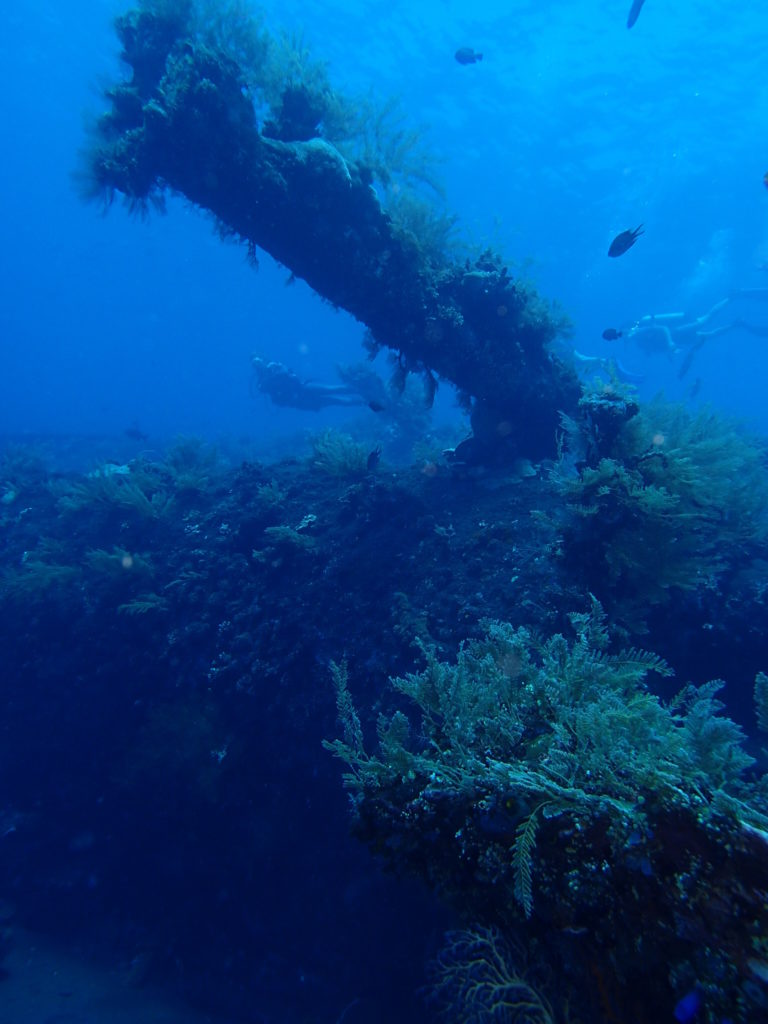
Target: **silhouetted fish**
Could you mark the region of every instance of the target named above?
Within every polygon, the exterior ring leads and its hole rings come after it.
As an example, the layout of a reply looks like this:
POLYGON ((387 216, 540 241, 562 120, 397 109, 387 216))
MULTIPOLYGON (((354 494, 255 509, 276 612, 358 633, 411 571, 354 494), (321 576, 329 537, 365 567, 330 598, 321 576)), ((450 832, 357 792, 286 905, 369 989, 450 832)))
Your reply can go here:
POLYGON ((124 430, 124 435, 132 440, 144 442, 148 440, 149 436, 137 426, 130 426, 124 430))
POLYGON ((438 381, 429 369, 426 369, 424 375, 424 401, 427 408, 431 409, 433 405, 438 385, 438 381))
POLYGON ((616 340, 622 336, 622 331, 612 328, 608 328, 602 332, 602 338, 608 341, 612 341, 616 340))
POLYGON ((366 461, 367 469, 369 471, 373 471, 378 467, 381 456, 381 447, 377 445, 369 454, 366 461))
POLYGON ((625 230, 615 237, 610 246, 608 252, 608 257, 617 257, 623 254, 632 246, 643 231, 643 224, 632 230, 625 230))
POLYGON ((627 28, 631 29, 637 20, 645 0, 633 0, 629 13, 627 23, 627 28))
POLYGON ((473 64, 483 59, 483 54, 475 51, 470 47, 461 47, 456 51, 455 56, 456 61, 463 65, 473 64))

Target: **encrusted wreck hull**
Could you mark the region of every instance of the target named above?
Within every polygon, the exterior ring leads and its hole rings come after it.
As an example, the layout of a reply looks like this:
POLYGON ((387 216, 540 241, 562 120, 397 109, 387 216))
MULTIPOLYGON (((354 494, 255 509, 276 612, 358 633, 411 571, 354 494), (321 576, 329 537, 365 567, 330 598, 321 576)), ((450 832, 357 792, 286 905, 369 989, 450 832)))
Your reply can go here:
POLYGON ((113 110, 102 118, 88 161, 95 190, 104 195, 120 192, 140 205, 170 189, 214 214, 223 230, 272 255, 334 306, 345 309, 368 327, 375 345, 396 350, 405 369, 432 372, 448 380, 475 403, 473 425, 488 446, 495 444, 533 457, 552 453, 559 410, 575 408, 579 393, 577 379, 547 349, 560 327, 538 295, 510 277, 500 259, 488 252, 474 261, 459 262, 448 253, 426 255, 417 238, 397 227, 380 203, 368 167, 345 159, 331 143, 319 137, 288 142, 269 137, 261 130, 243 69, 222 52, 184 36, 183 26, 146 11, 134 11, 117 20, 125 62, 133 68, 132 79, 108 91, 113 110))

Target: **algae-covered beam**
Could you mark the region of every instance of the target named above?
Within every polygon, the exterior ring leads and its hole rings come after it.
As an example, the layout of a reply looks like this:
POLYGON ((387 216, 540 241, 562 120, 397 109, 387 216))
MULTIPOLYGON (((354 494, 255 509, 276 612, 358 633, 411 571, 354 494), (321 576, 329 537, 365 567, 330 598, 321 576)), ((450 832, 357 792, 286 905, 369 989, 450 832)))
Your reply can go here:
POLYGON ((117 191, 139 207, 172 190, 214 215, 223 231, 247 241, 252 252, 262 248, 330 303, 351 313, 369 329, 374 345, 396 351, 402 370, 428 371, 453 382, 463 396, 473 399, 473 429, 488 446, 500 440, 514 451, 537 457, 552 452, 559 411, 573 409, 578 398, 578 381, 547 349, 560 325, 533 290, 513 281, 499 258, 489 253, 461 264, 447 252, 426 252, 417 235, 400 227, 382 206, 366 161, 348 158, 324 135, 308 90, 299 89, 287 71, 281 94, 272 89, 271 106, 258 91, 237 47, 221 45, 226 33, 201 32, 192 0, 147 0, 115 21, 130 76, 106 92, 112 108, 100 120, 87 158, 92 191, 110 198, 117 191))

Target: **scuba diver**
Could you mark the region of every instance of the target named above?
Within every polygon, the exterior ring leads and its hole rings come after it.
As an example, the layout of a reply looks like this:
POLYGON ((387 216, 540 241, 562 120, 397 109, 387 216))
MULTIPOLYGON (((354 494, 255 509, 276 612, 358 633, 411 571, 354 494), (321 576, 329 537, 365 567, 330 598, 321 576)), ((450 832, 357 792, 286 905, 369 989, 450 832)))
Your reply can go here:
POLYGON ((282 363, 273 361, 268 362, 255 355, 252 359, 252 388, 268 396, 274 404, 309 411, 317 411, 329 406, 359 406, 367 404, 360 395, 344 384, 328 384, 302 379, 282 363))
POLYGON ((642 317, 631 326, 623 335, 628 341, 632 341, 648 355, 665 354, 672 358, 684 348, 699 347, 707 339, 727 332, 735 328, 736 323, 724 324, 709 330, 704 330, 703 326, 730 302, 727 298, 720 301, 704 314, 695 318, 689 318, 683 313, 650 314, 642 317))
POLYGON ((590 372, 594 371, 607 373, 624 384, 639 385, 645 380, 644 374, 636 373, 628 369, 616 358, 588 355, 574 349, 570 354, 576 371, 582 370, 590 372))
POLYGON ((252 361, 252 370, 251 392, 257 391, 268 396, 274 404, 307 411, 317 411, 330 406, 360 407, 367 406, 377 413, 385 408, 385 402, 380 400, 378 392, 381 391, 381 397, 386 398, 383 383, 374 373, 370 375, 372 379, 365 379, 345 371, 346 383, 328 384, 310 380, 304 380, 282 363, 253 356, 252 361))
POLYGON ((768 328, 753 325, 740 317, 712 327, 706 325, 732 302, 740 298, 768 299, 768 289, 741 289, 720 300, 702 315, 692 318, 683 313, 650 314, 642 317, 625 330, 606 329, 602 336, 607 340, 617 340, 622 337, 633 342, 648 355, 665 354, 671 359, 683 352, 685 353, 678 371, 678 378, 683 379, 691 368, 696 354, 707 341, 735 330, 742 330, 758 336, 768 336, 768 328))

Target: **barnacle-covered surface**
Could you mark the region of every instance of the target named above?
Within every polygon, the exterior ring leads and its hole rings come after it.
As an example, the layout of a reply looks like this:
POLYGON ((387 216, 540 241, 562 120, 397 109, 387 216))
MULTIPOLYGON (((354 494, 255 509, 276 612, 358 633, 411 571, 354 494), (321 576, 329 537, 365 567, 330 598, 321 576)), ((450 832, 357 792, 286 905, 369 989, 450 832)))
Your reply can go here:
POLYGON ((563 501, 556 513, 564 559, 589 577, 590 590, 611 604, 613 617, 636 630, 678 590, 716 590, 723 579, 750 569, 768 539, 768 486, 765 470, 765 443, 707 407, 695 413, 659 398, 640 407, 629 390, 615 383, 585 389, 576 418, 562 416, 561 450, 552 478, 563 501))
POLYGON ((601 606, 590 592, 589 570, 562 556, 562 472, 527 466, 470 477, 444 464, 366 465, 359 440, 324 432, 304 459, 228 466, 209 445, 182 440, 164 454, 104 462, 88 472, 52 472, 33 450, 9 447, 0 466, 3 645, 7 693, 0 758, 3 804, 2 875, 19 924, 79 941, 217 1008, 276 1015, 303 1002, 334 1020, 364 982, 374 1003, 391 1019, 421 1019, 420 990, 443 923, 464 928, 437 957, 434 1007, 466 1017, 461 985, 490 1000, 493 978, 514 998, 552 1009, 553 1019, 653 1021, 695 990, 705 1021, 758 1019, 766 955, 763 757, 752 725, 767 722, 765 591, 760 573, 724 573, 717 588, 676 586, 644 635, 633 636, 610 589, 601 606), (348 816, 336 761, 321 749, 326 740, 347 760, 356 832, 398 875, 387 886, 347 836, 348 816), (408 874, 428 881, 444 908, 404 885, 408 874), (301 997, 291 988, 299 960, 312 981, 301 997))
POLYGON ((624 1007, 634 1007, 640 1021, 664 1014, 695 987, 701 992, 702 1020, 719 1021, 723 1016, 748 1020, 764 1006, 755 984, 755 950, 764 950, 768 921, 766 781, 748 782, 745 776, 753 761, 742 748, 742 730, 721 715, 720 682, 684 689, 672 703, 662 703, 645 688, 646 674, 669 675, 669 667, 656 656, 632 647, 611 654, 602 609, 594 600, 591 613, 572 616, 573 641, 558 635, 546 638, 499 623, 489 623, 485 637, 462 646, 455 664, 440 661, 425 648, 426 668, 394 680, 395 689, 415 703, 420 715, 412 725, 403 710, 378 718, 378 751, 367 754, 341 669, 336 667, 338 705, 346 736, 329 747, 349 765, 346 783, 352 795, 357 832, 397 865, 426 876, 436 889, 459 904, 470 919, 487 921, 537 951, 538 968, 547 966, 575 1011, 599 1014, 601 992, 584 971, 588 964, 610 973, 624 1007), (717 933, 716 949, 703 939, 717 933))
POLYGON ((451 243, 449 215, 435 211, 417 190, 407 191, 407 180, 425 176, 411 158, 412 142, 381 113, 375 146, 366 143, 362 126, 372 124, 332 90, 326 74, 309 64, 296 45, 279 47, 253 23, 248 30, 249 48, 226 38, 221 16, 213 29, 198 4, 144 3, 116 20, 129 78, 106 91, 112 108, 99 121, 85 161, 84 183, 89 194, 110 200, 117 191, 138 209, 161 204, 164 191, 173 190, 214 215, 223 233, 246 241, 254 257, 262 248, 333 305, 347 310, 368 327, 374 346, 395 349, 406 371, 432 371, 452 382, 462 395, 479 403, 473 426, 488 448, 501 446, 534 457, 552 453, 558 411, 574 409, 579 390, 574 376, 549 352, 549 345, 567 325, 530 286, 511 277, 501 257, 489 251, 466 257, 451 243), (388 210, 380 196, 395 173, 406 179, 388 210))

